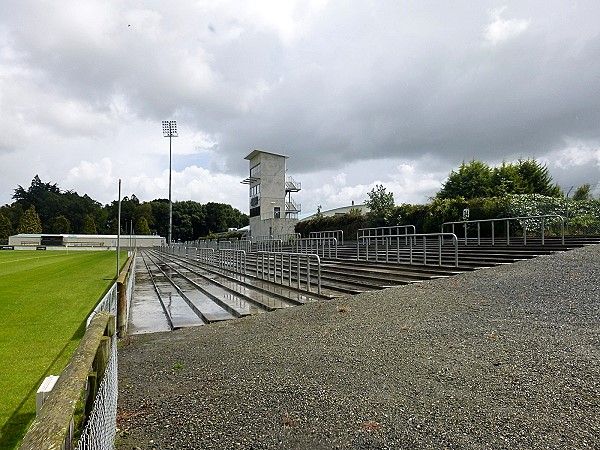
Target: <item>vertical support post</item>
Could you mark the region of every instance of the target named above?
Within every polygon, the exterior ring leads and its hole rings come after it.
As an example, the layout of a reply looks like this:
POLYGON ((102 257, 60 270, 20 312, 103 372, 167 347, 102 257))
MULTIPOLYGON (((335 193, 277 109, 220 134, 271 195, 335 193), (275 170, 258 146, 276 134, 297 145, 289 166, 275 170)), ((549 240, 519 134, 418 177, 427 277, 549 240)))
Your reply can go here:
POLYGON ((300 258, 300 254, 298 254, 297 257, 297 286, 299 290, 301 287, 301 278, 300 280, 301 274, 301 270, 300 266, 301 262, 300 258))
POLYGON ((127 289, 129 274, 127 274, 121 279, 120 277, 117 281, 117 332, 119 338, 123 338, 126 334, 127 322, 127 289))
POLYGON ((306 259, 307 282, 307 291, 310 292, 311 292, 311 271, 310 258, 310 254, 307 254, 306 259))
POLYGON ((118 186, 118 197, 119 195, 118 204, 118 209, 117 232, 117 250, 116 265, 117 263, 116 272, 116 278, 118 278, 120 269, 120 240, 121 218, 121 179, 119 179, 118 186))
POLYGON ((545 235, 545 219, 543 216, 541 219, 541 229, 542 245, 544 245, 545 235))

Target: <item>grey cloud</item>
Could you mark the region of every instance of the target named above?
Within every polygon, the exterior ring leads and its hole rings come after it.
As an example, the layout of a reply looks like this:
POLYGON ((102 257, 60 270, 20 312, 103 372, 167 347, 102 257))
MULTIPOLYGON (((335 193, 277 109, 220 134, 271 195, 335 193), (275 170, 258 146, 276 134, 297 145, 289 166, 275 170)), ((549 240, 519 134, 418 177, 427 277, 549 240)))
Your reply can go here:
MULTIPOLYGON (((173 118, 213 140, 218 160, 212 168, 242 176, 248 170, 243 157, 255 147, 288 154, 293 170, 307 175, 324 167, 342 171, 347 164, 376 160, 416 160, 425 156, 450 170, 463 160, 480 159, 493 163, 524 157, 544 157, 565 148, 571 140, 600 143, 600 90, 595 88, 600 77, 600 43, 597 27, 600 5, 588 0, 565 6, 563 1, 507 1, 505 9, 494 11, 490 2, 328 2, 323 11, 286 39, 281 39, 276 29, 247 16, 235 2, 210 5, 188 2, 175 9, 153 4, 143 11, 136 2, 106 2, 102 20, 88 32, 79 26, 58 27, 64 17, 53 19, 53 10, 34 0, 15 2, 0 22, 12 49, 20 55, 19 63, 32 70, 31 86, 65 102, 73 101, 98 119, 98 131, 82 126, 70 132, 78 136, 84 129, 93 140, 107 138, 101 129, 114 128, 114 139, 130 121, 153 122, 173 118), (517 33, 493 45, 485 39, 486 26, 498 18, 527 25, 517 33), (115 98, 122 102, 123 111, 115 111, 115 98)), ((581 172, 560 169, 561 179, 594 177, 594 165, 581 172)), ((69 130, 53 119, 37 117, 37 124, 59 132, 69 130)), ((19 151, 19 140, 8 135, 0 146, 19 151)), ((50 117, 58 106, 50 104, 39 110, 50 117)), ((15 117, 20 108, 4 109, 15 117)), ((44 144, 27 143, 33 150, 44 144)))

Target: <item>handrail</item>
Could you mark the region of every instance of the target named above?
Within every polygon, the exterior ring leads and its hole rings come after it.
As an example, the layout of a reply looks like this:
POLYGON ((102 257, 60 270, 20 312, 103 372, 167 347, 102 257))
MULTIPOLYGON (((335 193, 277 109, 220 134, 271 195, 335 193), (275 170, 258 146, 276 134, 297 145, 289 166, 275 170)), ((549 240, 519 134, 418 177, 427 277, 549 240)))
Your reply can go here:
POLYGON ((361 240, 365 241, 369 244, 372 238, 377 246, 377 239, 383 239, 388 247, 390 242, 396 238, 398 250, 399 250, 399 239, 400 237, 404 238, 406 246, 408 243, 408 237, 413 236, 416 232, 416 227, 413 225, 394 225, 396 226, 378 227, 364 228, 357 230, 357 259, 360 259, 360 244, 361 240), (400 230, 404 230, 404 233, 400 233, 400 230))
POLYGON ((216 255, 219 267, 223 269, 229 270, 238 273, 242 274, 246 274, 246 252, 243 250, 226 249, 222 249, 217 251, 216 255))
POLYGON ((309 232, 309 238, 330 238, 332 237, 337 239, 340 245, 344 245, 344 234, 343 230, 326 230, 324 231, 317 231, 309 232))
MULTIPOLYGON (((442 267, 442 248, 444 244, 444 238, 451 238, 454 249, 454 266, 458 268, 458 237, 453 233, 423 233, 421 234, 411 234, 408 240, 409 250, 409 264, 413 265, 413 255, 416 251, 413 245, 417 243, 417 238, 423 238, 423 265, 427 265, 427 237, 438 237, 438 265, 442 267)), ((396 261, 400 263, 400 249, 399 242, 400 238, 404 238, 408 235, 401 234, 396 235, 387 235, 383 241, 385 253, 385 262, 389 262, 390 252, 389 243, 395 238, 397 244, 396 249, 396 261)), ((357 245, 359 249, 362 241, 365 246, 365 260, 369 262, 369 249, 370 241, 374 239, 375 245, 375 261, 379 262, 379 240, 372 236, 360 236, 357 245)), ((357 260, 360 260, 360 253, 357 253, 357 260)))
POLYGON ((257 251, 282 251, 282 239, 263 239, 257 241, 256 244, 257 251))
MULTIPOLYGON (((510 246, 510 221, 532 220, 541 219, 541 239, 542 245, 545 245, 545 225, 546 219, 552 218, 555 219, 559 219, 561 223, 561 242, 564 246, 565 238, 565 234, 564 217, 558 214, 550 214, 546 215, 524 216, 489 219, 444 222, 441 226, 442 233, 446 225, 451 225, 453 234, 455 231, 455 225, 464 224, 464 242, 466 246, 468 243, 467 224, 477 224, 477 245, 481 245, 481 223, 491 222, 491 231, 492 245, 495 245, 495 230, 494 223, 497 222, 505 221, 506 225, 506 244, 510 246)), ((525 226, 523 226, 523 244, 527 246, 527 231, 525 226)))
POLYGON ((110 353, 111 337, 116 333, 116 325, 114 316, 105 311, 96 313, 88 327, 75 352, 50 393, 40 411, 24 438, 19 448, 21 450, 59 449, 68 437, 70 426, 77 404, 82 392, 87 384, 90 390, 85 408, 86 416, 90 413, 94 398, 107 365, 110 353))
POLYGON ((215 260, 215 249, 211 248, 199 248, 196 252, 196 260, 199 261, 203 261, 209 263, 209 264, 213 264, 215 260))
POLYGON ((302 238, 295 242, 293 248, 298 253, 306 254, 309 253, 314 253, 318 255, 320 252, 322 257, 325 257, 326 248, 328 253, 327 257, 332 259, 332 246, 333 248, 333 258, 337 259, 338 255, 338 240, 334 237, 310 237, 308 238, 302 238))
POLYGON ((404 229, 406 235, 412 234, 416 234, 416 227, 413 225, 395 225, 393 226, 378 227, 362 228, 357 230, 357 239, 363 237, 382 237, 401 234, 398 230, 404 229), (412 233, 408 233, 408 230, 412 230, 412 233), (388 234, 384 232, 389 231, 388 234), (373 230, 375 233, 371 233, 373 230), (381 234, 378 232, 381 231, 381 234))
POLYGON ((292 287, 292 277, 295 271, 297 289, 301 289, 301 263, 306 264, 306 276, 304 280, 307 292, 312 292, 313 276, 311 278, 311 259, 315 260, 317 267, 317 293, 321 295, 321 265, 319 256, 315 254, 309 253, 275 252, 257 251, 256 270, 256 277, 260 277, 276 283, 279 276, 280 284, 285 285, 284 280, 287 274, 288 285, 292 287), (294 262, 296 263, 294 272, 294 262))
POLYGON ((275 239, 280 239, 283 243, 288 244, 292 243, 301 238, 301 237, 300 233, 288 233, 286 234, 279 234, 272 237, 275 239))

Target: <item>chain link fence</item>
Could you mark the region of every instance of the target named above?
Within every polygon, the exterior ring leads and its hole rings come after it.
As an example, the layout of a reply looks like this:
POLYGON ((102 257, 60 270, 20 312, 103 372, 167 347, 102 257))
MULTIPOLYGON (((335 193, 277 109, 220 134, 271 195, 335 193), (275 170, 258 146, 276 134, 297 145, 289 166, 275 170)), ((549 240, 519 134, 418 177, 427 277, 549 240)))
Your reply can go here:
MULTIPOLYGON (((78 450, 113 450, 117 428, 118 372, 117 332, 111 339, 109 360, 94 401, 94 405, 91 413, 87 420, 76 448, 78 450)), ((106 311, 115 316, 117 315, 118 290, 115 283, 90 315, 87 322, 87 326, 98 311, 106 311)), ((127 283, 126 292, 126 314, 125 323, 127 323, 135 282, 135 268, 136 260, 134 256, 127 283)))
POLYGON ((114 449, 114 445, 117 427, 116 419, 117 411, 118 387, 117 336, 115 332, 111 340, 110 358, 94 402, 93 408, 76 447, 77 450, 110 450, 114 449))

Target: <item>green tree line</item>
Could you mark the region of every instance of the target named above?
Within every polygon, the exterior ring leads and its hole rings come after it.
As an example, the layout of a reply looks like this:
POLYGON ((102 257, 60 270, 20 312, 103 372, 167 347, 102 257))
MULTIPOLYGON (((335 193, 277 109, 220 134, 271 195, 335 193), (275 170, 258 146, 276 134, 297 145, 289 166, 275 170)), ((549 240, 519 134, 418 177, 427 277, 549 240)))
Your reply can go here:
MULTIPOLYGON (((13 203, 0 206, 0 240, 6 240, 10 235, 18 233, 87 234, 116 234, 118 223, 118 200, 104 206, 86 194, 82 196, 73 191, 63 191, 56 184, 45 183, 36 175, 27 189, 19 185, 13 192, 13 203)), ((173 240, 189 241, 215 233, 223 232, 230 228, 239 228, 247 225, 249 220, 247 215, 227 204, 209 202, 204 205, 194 201, 175 201, 173 205, 173 225, 172 236, 173 240)), ((134 234, 167 236, 169 220, 169 203, 167 199, 158 199, 142 203, 135 195, 121 199, 121 233, 127 234, 133 230, 134 234)))
POLYGON ((490 167, 484 162, 473 160, 469 164, 463 163, 456 171, 452 171, 438 193, 430 199, 429 203, 420 205, 406 204, 395 205, 393 193, 387 192, 384 186, 378 185, 368 193, 368 199, 364 201, 370 212, 364 216, 356 209, 345 215, 326 217, 319 213, 313 219, 297 223, 296 231, 306 238, 311 231, 342 230, 349 240, 355 237, 359 228, 377 227, 399 225, 414 225, 419 233, 441 232, 441 223, 463 220, 464 209, 469 209, 469 220, 554 214, 559 214, 567 219, 568 232, 572 234, 600 234, 600 200, 591 198, 591 184, 585 184, 576 189, 571 199, 566 198, 560 188, 554 183, 547 167, 534 160, 520 160, 515 164, 504 163, 499 167, 490 167))

